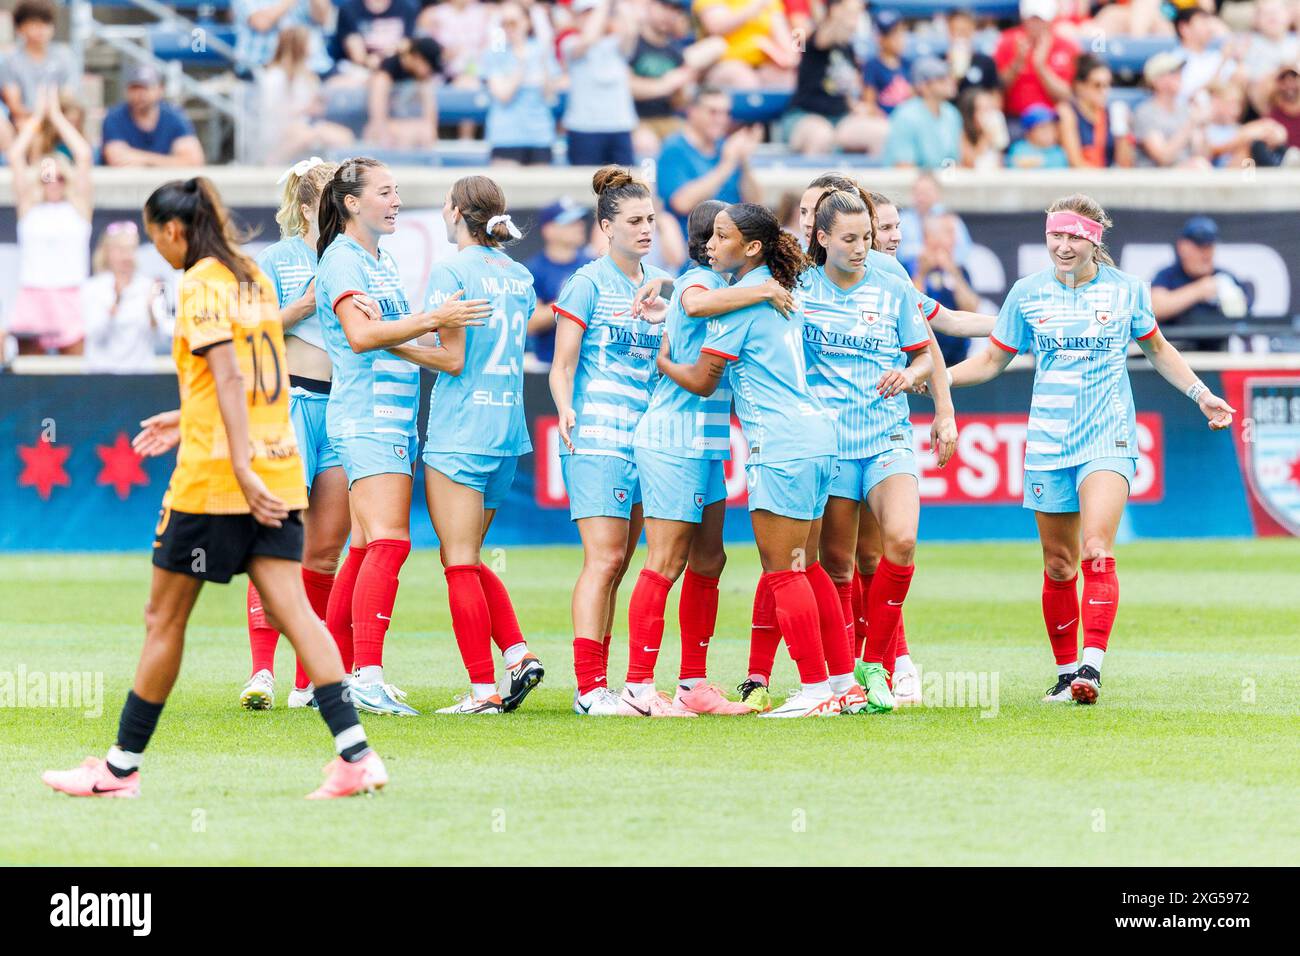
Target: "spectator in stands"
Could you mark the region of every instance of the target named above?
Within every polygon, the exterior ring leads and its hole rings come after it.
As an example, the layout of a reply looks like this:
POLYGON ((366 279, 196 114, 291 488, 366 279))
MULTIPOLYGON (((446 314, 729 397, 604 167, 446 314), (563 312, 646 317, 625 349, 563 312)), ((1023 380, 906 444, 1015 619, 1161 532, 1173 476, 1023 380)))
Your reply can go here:
POLYGON ((415 22, 419 11, 414 0, 340 0, 332 54, 344 72, 364 82, 372 71, 376 70, 384 60, 395 54, 401 41, 415 33, 415 22))
POLYGON ((1203 107, 1191 107, 1179 97, 1183 62, 1180 53, 1168 51, 1155 54, 1144 65, 1144 75, 1153 95, 1138 106, 1134 114, 1134 134, 1138 147, 1137 160, 1139 166, 1175 167, 1180 166, 1204 167, 1203 107))
POLYGON ((878 53, 865 64, 863 98, 870 112, 888 115, 915 94, 907 74, 907 66, 903 58, 906 50, 909 33, 906 23, 897 11, 886 8, 876 13, 875 22, 878 38, 878 53))
POLYGON ((1216 266, 1214 261, 1219 232, 1216 222, 1208 216, 1198 215, 1187 220, 1175 244, 1176 260, 1151 279, 1152 306, 1157 321, 1164 330, 1167 338, 1181 350, 1222 350, 1229 346, 1229 336, 1196 337, 1179 340, 1178 331, 1199 326, 1222 326, 1246 318, 1253 302, 1253 291, 1229 272, 1216 266))
POLYGON ((1231 38, 1221 45, 1211 48, 1211 43, 1216 37, 1220 23, 1212 13, 1198 6, 1179 8, 1175 17, 1175 27, 1180 42, 1179 49, 1183 59, 1179 97, 1184 102, 1194 101, 1203 89, 1216 82, 1232 82, 1242 67, 1241 58, 1246 48, 1244 39, 1231 38))
POLYGON ((1134 163, 1134 143, 1128 131, 1130 126, 1126 107, 1121 103, 1109 104, 1109 97, 1113 80, 1111 70, 1103 61, 1090 53, 1079 58, 1072 98, 1062 104, 1059 111, 1060 138, 1071 167, 1105 168, 1114 166, 1129 167, 1134 163), (1119 122, 1112 122, 1113 115, 1119 122))
POLYGON ((637 154, 644 156, 657 155, 663 140, 681 128, 682 120, 679 114, 686 104, 689 90, 706 70, 715 64, 726 51, 726 41, 719 37, 708 37, 684 47, 684 42, 690 37, 689 0, 648 0, 640 24, 638 37, 630 62, 631 73, 630 86, 639 120, 633 139, 637 154))
POLYGON ((913 63, 911 79, 916 95, 895 109, 890 117, 890 127, 884 151, 885 163, 897 167, 917 167, 931 169, 958 164, 961 156, 962 118, 957 108, 949 101, 955 94, 955 83, 944 61, 927 55, 913 63))
POLYGON ((499 9, 498 25, 502 33, 482 58, 482 70, 491 98, 486 124, 485 137, 490 147, 492 164, 501 165, 549 165, 553 160, 552 150, 556 137, 555 121, 552 106, 555 91, 561 80, 559 66, 550 47, 542 45, 532 33, 531 21, 521 4, 506 1, 499 9))
POLYGON ((793 87, 799 57, 782 0, 694 0, 692 9, 704 35, 724 37, 728 47, 721 60, 705 77, 709 84, 728 89, 775 89, 788 90, 793 87))
POLYGON ((19 289, 8 318, 8 333, 18 338, 20 353, 32 354, 53 350, 65 354, 80 354, 85 333, 80 291, 89 274, 89 248, 93 202, 93 152, 89 144, 63 115, 56 86, 39 90, 8 154, 12 175, 17 228, 19 289), (58 154, 42 156, 35 171, 29 164, 30 147, 47 116, 73 154, 73 163, 58 154))
MULTIPOLYGON (((549 0, 518 0, 530 21, 533 35, 539 43, 554 51, 556 35, 556 26, 552 21, 550 10, 553 5, 549 0)), ((426 4, 437 0, 423 0, 426 4)))
POLYGON ((974 16, 968 10, 958 9, 948 14, 947 25, 949 41, 946 58, 953 76, 957 77, 959 94, 973 87, 990 91, 999 91, 1001 87, 996 63, 992 57, 976 48, 975 44, 977 28, 974 16))
POLYGON ((137 268, 139 238, 137 225, 130 220, 110 223, 101 237, 92 258, 94 274, 82 287, 81 300, 85 322, 84 371, 88 373, 142 373, 152 371, 159 348, 170 336, 168 307, 162 283, 141 273, 137 268))
POLYGON ((481 83, 481 59, 488 51, 491 39, 492 18, 487 5, 479 0, 444 0, 424 9, 417 18, 416 31, 436 38, 443 48, 445 71, 455 85, 465 88, 478 89, 481 83))
POLYGON ((231 17, 236 33, 235 51, 239 61, 241 75, 246 75, 249 67, 268 65, 277 53, 280 33, 287 28, 300 28, 306 35, 306 66, 316 75, 323 76, 333 68, 333 61, 326 48, 325 31, 333 22, 333 5, 330 0, 231 0, 231 17))
POLYGON ((763 133, 756 127, 743 127, 727 134, 731 121, 731 96, 723 90, 706 86, 697 91, 682 130, 665 141, 657 166, 657 191, 685 233, 685 222, 693 208, 706 199, 716 199, 725 203, 761 201, 761 188, 751 169, 751 159, 763 133))
POLYGON ((1172 23, 1164 16, 1162 0, 1103 0, 1094 13, 1091 21, 1084 25, 1083 32, 1092 37, 1123 36, 1137 38, 1141 37, 1172 36, 1174 32, 1172 23))
POLYGON ((958 108, 962 118, 961 164, 965 167, 984 170, 1003 168, 1003 155, 1009 143, 1009 135, 1005 116, 1001 111, 1000 98, 996 92, 976 86, 970 86, 958 97, 958 108))
POLYGON ((1207 156, 1213 165, 1228 168, 1241 168, 1251 164, 1264 167, 1275 167, 1282 164, 1288 150, 1288 133, 1285 126, 1271 118, 1263 117, 1242 123, 1246 108, 1246 95, 1240 86, 1223 82, 1216 82, 1206 89, 1209 99, 1209 120, 1205 128, 1207 156))
POLYGON ((434 37, 403 38, 394 54, 384 59, 370 77, 368 97, 368 119, 363 136, 366 141, 386 148, 407 149, 430 148, 436 143, 438 128, 437 85, 442 69, 442 50, 434 37))
POLYGON ((994 57, 1005 93, 1004 109, 1008 117, 1017 118, 1033 105, 1052 106, 1070 95, 1070 85, 1074 78, 1078 51, 1074 43, 1056 30, 1053 23, 1057 13, 1057 0, 1019 0, 1021 23, 1004 31, 997 46, 994 57))
POLYGON ((1300 61, 1300 41, 1293 29, 1291 9, 1285 0, 1257 0, 1254 16, 1253 34, 1245 60, 1245 71, 1249 86, 1250 101, 1261 116, 1268 112, 1268 97, 1278 71, 1283 67, 1300 61))
MULTIPOLYGON (((949 212, 942 201, 942 192, 939 180, 931 173, 925 172, 918 175, 913 182, 911 196, 912 204, 909 208, 900 210, 899 241, 897 248, 897 257, 904 262, 915 262, 919 257, 923 244, 923 223, 929 216, 949 212)), ((960 217, 954 214, 956 233, 954 256, 957 262, 964 266, 968 260, 972 243, 969 231, 960 217)))
POLYGON ((324 104, 321 95, 321 80, 310 63, 311 31, 303 26, 289 26, 280 30, 274 54, 257 79, 259 143, 263 151, 259 161, 272 165, 281 165, 317 151, 343 148, 351 144, 354 138, 349 127, 323 119, 324 104))
MULTIPOLYGON (((28 152, 29 162, 36 163, 45 155, 60 154, 70 161, 74 159, 71 149, 64 141, 47 113, 28 152)), ((65 119, 84 138, 85 109, 75 95, 67 91, 59 93, 59 105, 65 119)))
POLYGON ((1300 68, 1295 65, 1286 65, 1279 69, 1269 101, 1268 117, 1278 122, 1287 130, 1289 147, 1300 148, 1300 68))
POLYGON ((182 111, 164 100, 161 78, 156 70, 149 66, 141 66, 132 73, 128 81, 125 101, 107 112, 102 125, 102 157, 105 165, 140 167, 171 166, 202 166, 205 161, 203 150, 191 123, 182 111))
POLYGON ((862 0, 829 0, 826 14, 809 38, 798 67, 796 89, 782 121, 785 138, 794 152, 806 155, 823 155, 837 150, 879 154, 890 130, 888 120, 877 104, 870 88, 864 86, 853 44, 864 10, 862 0))
POLYGON ((75 56, 67 44, 53 42, 56 9, 51 0, 20 0, 14 8, 13 17, 14 30, 19 42, 0 67, 0 94, 15 126, 21 125, 33 111, 36 98, 40 90, 52 85, 61 91, 71 91, 77 84, 81 71, 75 56))
MULTIPOLYGON (((948 309, 975 312, 979 311, 979 295, 971 288, 969 273, 954 259, 958 230, 958 218, 949 213, 938 213, 925 217, 923 228, 923 244, 918 258, 910 270, 914 276, 915 287, 948 309)), ((965 359, 970 340, 936 333, 936 338, 946 362, 955 363, 965 359)))
POLYGON ((611 17, 612 0, 573 0, 572 9, 575 16, 575 29, 559 39, 560 59, 568 74, 569 86, 564 117, 569 163, 576 166, 633 165, 632 132, 636 125, 636 114, 630 87, 630 71, 628 63, 637 39, 635 18, 627 16, 611 17))
POLYGON ((588 211, 565 195, 541 211, 538 221, 542 240, 542 250, 524 263, 533 276, 537 302, 534 313, 529 319, 527 328, 528 342, 527 351, 535 370, 543 370, 550 367, 554 352, 555 318, 552 308, 565 282, 591 258, 585 252, 587 230, 585 221, 588 211))
POLYGON ((1056 111, 1047 106, 1037 105, 1028 109, 1020 119, 1021 138, 1012 143, 1007 155, 1007 166, 1020 169, 1069 169, 1069 160, 1060 142, 1056 111))

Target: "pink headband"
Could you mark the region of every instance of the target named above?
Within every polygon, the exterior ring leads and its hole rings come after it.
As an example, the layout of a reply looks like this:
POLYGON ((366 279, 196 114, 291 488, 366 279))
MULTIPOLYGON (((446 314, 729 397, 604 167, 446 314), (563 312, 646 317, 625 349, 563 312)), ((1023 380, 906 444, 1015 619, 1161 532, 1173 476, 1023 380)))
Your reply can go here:
POLYGON ((1091 241, 1095 245, 1101 246, 1103 227, 1099 222, 1070 211, 1059 211, 1048 214, 1046 222, 1046 234, 1064 233, 1091 241))

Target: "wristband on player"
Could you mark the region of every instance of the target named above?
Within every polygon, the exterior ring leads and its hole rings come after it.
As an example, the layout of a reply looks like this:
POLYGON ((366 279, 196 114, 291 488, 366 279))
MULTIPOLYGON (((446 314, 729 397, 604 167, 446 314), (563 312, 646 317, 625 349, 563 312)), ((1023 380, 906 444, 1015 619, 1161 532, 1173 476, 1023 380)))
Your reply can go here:
POLYGON ((1208 387, 1202 381, 1198 379, 1187 389, 1185 393, 1189 399, 1198 403, 1201 396, 1209 391, 1208 387))
POLYGON ((951 370, 945 367, 945 372, 948 386, 951 388, 953 384, 953 376, 951 370))

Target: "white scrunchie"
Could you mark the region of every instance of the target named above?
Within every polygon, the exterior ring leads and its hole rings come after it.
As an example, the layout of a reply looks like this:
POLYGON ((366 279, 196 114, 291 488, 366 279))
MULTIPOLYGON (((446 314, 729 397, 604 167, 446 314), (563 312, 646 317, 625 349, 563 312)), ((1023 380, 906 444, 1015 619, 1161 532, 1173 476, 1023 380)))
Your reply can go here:
POLYGON ((502 223, 506 224, 509 235, 515 239, 519 239, 523 236, 518 228, 513 224, 511 216, 506 214, 491 217, 487 222, 485 228, 486 232, 491 235, 496 226, 502 223))
POLYGON ((316 166, 324 164, 325 160, 318 156, 312 156, 311 158, 300 161, 296 163, 282 174, 277 181, 277 185, 282 185, 293 175, 300 178, 316 166))

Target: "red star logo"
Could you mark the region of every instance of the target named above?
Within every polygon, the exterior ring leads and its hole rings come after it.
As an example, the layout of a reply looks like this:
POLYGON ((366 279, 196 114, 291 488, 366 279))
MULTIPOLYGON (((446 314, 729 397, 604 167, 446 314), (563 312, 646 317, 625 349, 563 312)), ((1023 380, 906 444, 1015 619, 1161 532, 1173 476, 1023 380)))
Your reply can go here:
POLYGON ((97 479, 97 484, 113 486, 119 498, 125 500, 129 495, 133 485, 148 485, 148 479, 140 464, 141 458, 134 452, 125 432, 119 432, 111 446, 96 445, 96 452, 103 464, 97 479))
POLYGON ((1290 464, 1289 479, 1298 485, 1300 485, 1300 456, 1290 464))
POLYGON ((42 500, 49 500, 54 486, 69 486, 71 482, 64 466, 71 451, 70 446, 57 446, 42 438, 34 446, 18 446, 17 451, 23 463, 23 469, 18 478, 19 486, 33 486, 42 500))

